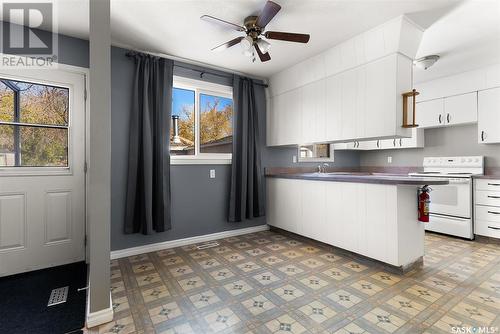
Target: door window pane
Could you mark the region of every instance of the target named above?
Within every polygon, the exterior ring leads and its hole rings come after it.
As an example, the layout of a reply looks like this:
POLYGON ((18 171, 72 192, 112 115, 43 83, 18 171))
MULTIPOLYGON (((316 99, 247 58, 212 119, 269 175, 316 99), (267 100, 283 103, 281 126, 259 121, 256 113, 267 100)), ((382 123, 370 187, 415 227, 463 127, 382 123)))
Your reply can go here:
POLYGON ((233 111, 233 103, 232 99, 204 94, 200 94, 200 153, 232 153, 232 133, 233 111))
POLYGON ((173 87, 172 104, 172 115, 170 137, 170 151, 171 155, 195 155, 195 116, 194 112, 195 100, 195 92, 191 90, 177 88, 173 87))
POLYGON ((14 91, 5 84, 3 80, 0 80, 0 121, 9 122, 14 122, 14 91))
POLYGON ((0 125, 0 166, 4 167, 9 166, 9 167, 16 166, 16 159, 20 160, 17 166, 24 167, 68 167, 68 129, 64 128, 50 128, 38 127, 20 126, 0 125), (16 131, 19 139, 18 150, 16 150, 16 131))
POLYGON ((34 124, 61 125, 68 125, 69 105, 69 90, 65 88, 22 82, 10 81, 20 89, 20 122, 34 124))

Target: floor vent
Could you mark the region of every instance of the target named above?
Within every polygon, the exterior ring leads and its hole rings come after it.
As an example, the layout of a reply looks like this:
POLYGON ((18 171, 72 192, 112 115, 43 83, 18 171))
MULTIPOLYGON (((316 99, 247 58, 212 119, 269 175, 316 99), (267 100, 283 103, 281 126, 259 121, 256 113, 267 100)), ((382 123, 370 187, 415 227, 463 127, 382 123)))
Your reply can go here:
POLYGON ((53 306, 59 304, 64 303, 67 301, 67 297, 69 288, 69 286, 64 286, 66 287, 57 288, 52 290, 49 299, 47 306, 53 306))
POLYGON ((219 243, 217 242, 209 242, 205 243, 202 244, 198 245, 197 244, 197 249, 202 250, 202 249, 206 249, 214 247, 219 246, 219 243))

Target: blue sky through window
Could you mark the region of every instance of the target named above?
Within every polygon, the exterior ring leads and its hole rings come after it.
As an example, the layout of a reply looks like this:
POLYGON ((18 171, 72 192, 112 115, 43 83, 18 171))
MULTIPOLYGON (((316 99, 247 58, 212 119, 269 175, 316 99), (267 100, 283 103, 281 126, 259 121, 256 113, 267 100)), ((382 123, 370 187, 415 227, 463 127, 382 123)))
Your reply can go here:
POLYGON ((208 111, 206 106, 213 106, 216 100, 219 100, 219 103, 217 107, 217 111, 222 111, 228 106, 232 106, 232 99, 203 94, 200 94, 200 100, 201 112, 203 112, 208 111))
POLYGON ((195 97, 195 92, 191 90, 177 88, 173 88, 172 109, 172 115, 177 115, 184 119, 188 117, 183 112, 183 108, 188 107, 188 110, 193 111, 194 107, 195 97))

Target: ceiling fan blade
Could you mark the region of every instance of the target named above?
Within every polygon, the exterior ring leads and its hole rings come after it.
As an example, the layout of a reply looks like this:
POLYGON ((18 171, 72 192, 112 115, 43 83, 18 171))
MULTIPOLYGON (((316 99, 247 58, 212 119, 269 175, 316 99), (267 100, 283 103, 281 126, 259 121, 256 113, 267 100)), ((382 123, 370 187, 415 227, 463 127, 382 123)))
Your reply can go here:
POLYGON ((208 22, 214 23, 220 26, 234 30, 243 32, 247 30, 242 26, 223 20, 209 15, 204 15, 199 18, 201 19, 208 22))
POLYGON ((271 58, 268 52, 264 53, 266 54, 262 53, 262 52, 257 44, 254 44, 254 46, 261 61, 261 62, 265 62, 271 60, 271 58))
POLYGON ((256 25, 262 28, 263 28, 273 19, 276 14, 280 11, 281 7, 280 5, 272 1, 267 1, 262 11, 258 17, 256 21, 256 25))
POLYGON ((211 49, 211 51, 222 51, 227 49, 239 43, 245 37, 237 37, 227 42, 217 46, 211 49))
POLYGON ((282 32, 268 31, 264 33, 264 36, 269 39, 281 40, 285 41, 303 43, 308 43, 310 36, 309 34, 302 34, 294 33, 282 32))

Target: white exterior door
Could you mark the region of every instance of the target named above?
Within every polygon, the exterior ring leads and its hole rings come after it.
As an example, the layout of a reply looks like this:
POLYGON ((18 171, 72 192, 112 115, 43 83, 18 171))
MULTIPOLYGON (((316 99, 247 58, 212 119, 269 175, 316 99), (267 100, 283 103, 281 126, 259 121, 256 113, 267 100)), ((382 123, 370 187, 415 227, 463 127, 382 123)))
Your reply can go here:
POLYGON ((85 151, 85 74, 63 70, 26 70, 0 70, 0 187, 0 276, 4 276, 59 265, 85 260, 85 177, 84 173, 85 151))

